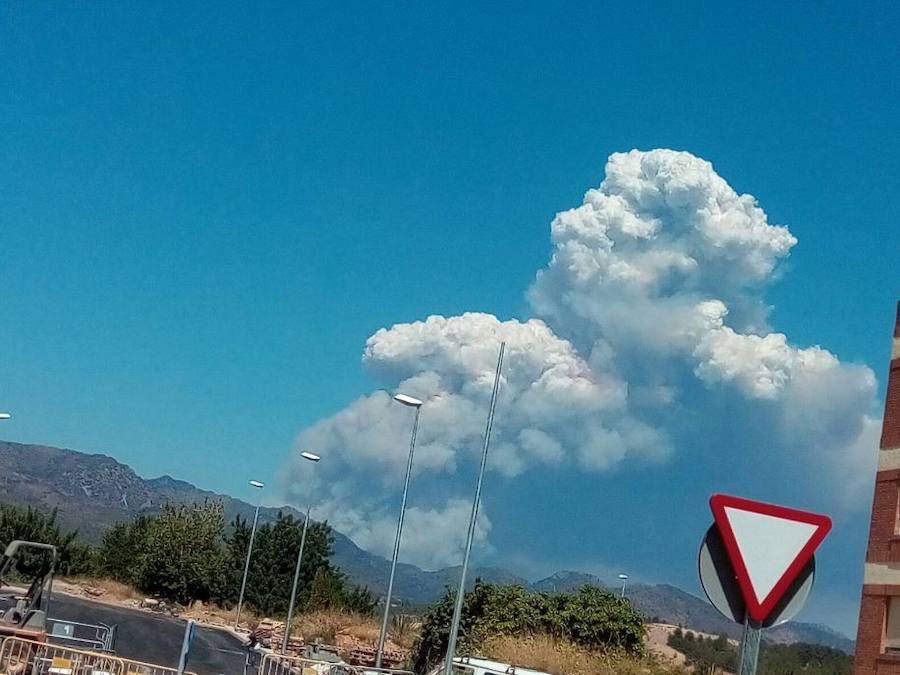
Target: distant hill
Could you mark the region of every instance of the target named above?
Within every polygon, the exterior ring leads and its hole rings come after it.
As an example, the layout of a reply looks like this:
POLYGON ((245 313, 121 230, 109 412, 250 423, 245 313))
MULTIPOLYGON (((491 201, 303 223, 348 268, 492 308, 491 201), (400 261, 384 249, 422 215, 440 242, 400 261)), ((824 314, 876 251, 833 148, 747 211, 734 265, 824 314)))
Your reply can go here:
MULTIPOLYGON (((237 515, 251 519, 255 506, 228 496, 202 490, 189 483, 166 476, 150 479, 141 478, 129 467, 107 456, 51 447, 0 441, 0 501, 58 510, 60 522, 69 528, 76 529, 89 541, 98 542, 106 529, 116 522, 129 519, 139 514, 156 512, 167 502, 190 503, 212 498, 222 502, 229 522, 237 515)), ((635 584, 628 587, 627 595, 634 604, 649 617, 711 633, 725 633, 731 637, 740 637, 741 628, 723 617, 704 600, 672 586, 635 584)), ((439 598, 448 586, 455 587, 459 579, 460 567, 429 571, 401 562, 396 570, 395 595, 397 600, 411 606, 424 606, 439 598)), ((334 562, 356 583, 367 586, 377 593, 385 593, 390 562, 386 559, 363 550, 344 535, 334 531, 334 562)), ((538 592, 569 592, 588 584, 605 587, 598 577, 580 572, 562 571, 532 583, 502 568, 484 567, 471 570, 470 585, 477 578, 496 583, 521 585, 538 592)), ((853 641, 827 627, 813 624, 791 622, 767 632, 767 639, 776 642, 813 642, 852 652, 853 641)), ((303 517, 292 507, 264 508, 260 512, 261 521, 274 520, 279 511, 303 517)))
MULTIPOLYGON (((167 476, 151 479, 142 478, 130 467, 107 456, 45 446, 0 441, 0 501, 57 510, 61 524, 78 531, 88 541, 98 543, 105 531, 116 522, 130 519, 139 514, 156 512, 166 503, 190 503, 213 499, 223 502, 227 522, 231 522, 237 514, 251 520, 256 506, 228 496, 200 489, 189 483, 167 476)), ((435 571, 425 571, 411 564, 398 563, 394 595, 397 601, 414 606, 428 605, 444 592, 447 586, 455 587, 459 582, 460 567, 453 567, 435 571)), ((367 586, 376 593, 385 593, 390 565, 388 560, 363 550, 342 533, 335 531, 333 560, 354 582, 367 586)), ((470 584, 477 577, 493 582, 528 584, 525 580, 505 570, 486 567, 472 570, 470 584)), ((303 518, 302 514, 290 506, 260 509, 260 522, 275 520, 279 511, 303 518)))
MULTIPOLYGON (((724 617, 705 600, 668 584, 632 584, 627 587, 627 598, 648 617, 663 622, 692 628, 699 631, 715 634, 723 633, 734 639, 741 639, 742 627, 724 617)), ((855 645, 852 640, 824 625, 799 622, 789 622, 783 625, 767 630, 764 634, 766 640, 775 643, 807 642, 829 646, 851 654, 855 645)), ((586 584, 604 587, 603 583, 598 577, 580 572, 562 571, 529 585, 533 590, 548 592, 567 592, 575 590, 586 584)))

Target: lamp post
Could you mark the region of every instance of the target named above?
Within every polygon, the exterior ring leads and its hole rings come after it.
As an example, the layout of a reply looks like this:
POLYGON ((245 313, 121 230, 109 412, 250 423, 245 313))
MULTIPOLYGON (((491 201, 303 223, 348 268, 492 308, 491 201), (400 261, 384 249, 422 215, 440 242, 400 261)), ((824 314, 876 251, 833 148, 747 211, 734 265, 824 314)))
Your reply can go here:
MULTIPOLYGON (((234 627, 237 632, 238 629, 242 606, 248 575, 250 563, 258 520, 261 503, 261 492, 257 502, 247 553, 238 602, 234 627)), ((264 486, 263 482, 252 480, 248 483, 254 488, 261 491, 264 486)))
POLYGON ((494 416, 506 343, 501 341, 486 427, 481 461, 472 508, 461 572, 461 576, 449 633, 444 675, 452 675, 453 660, 457 642, 464 598, 467 569, 473 541, 480 499, 494 416))
MULTIPOLYGON (((309 522, 311 503, 307 508, 302 532, 301 541, 296 564, 288 612, 287 621, 285 627, 281 651, 283 655, 286 651, 288 641, 290 634, 298 582, 309 522)), ((304 451, 300 453, 302 458, 314 464, 319 462, 321 457, 311 452, 304 451)))
POLYGON ((623 598, 625 597, 626 585, 628 578, 626 574, 619 573, 618 578, 622 583, 621 597, 623 598))
POLYGON ((378 644, 375 664, 375 668, 381 668, 384 647, 390 610, 393 586, 401 539, 403 523, 406 506, 420 412, 423 401, 401 393, 394 396, 394 400, 406 406, 415 408, 415 415, 413 424, 400 511, 395 539, 388 587, 386 596, 381 629, 378 644))

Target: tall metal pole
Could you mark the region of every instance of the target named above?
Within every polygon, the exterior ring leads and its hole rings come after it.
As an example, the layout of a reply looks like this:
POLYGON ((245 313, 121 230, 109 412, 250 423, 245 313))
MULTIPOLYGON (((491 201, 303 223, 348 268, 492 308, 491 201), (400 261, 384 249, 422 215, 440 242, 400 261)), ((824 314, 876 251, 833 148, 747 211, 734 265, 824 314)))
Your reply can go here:
POLYGON ((459 586, 456 598, 454 612, 450 628, 444 675, 452 675, 453 660, 456 648, 465 590, 466 577, 469 559, 473 542, 483 480, 493 423, 502 366, 506 343, 501 341, 500 347, 484 440, 481 462, 468 530, 459 586))
POLYGON ((300 548, 298 554, 288 612, 281 649, 281 653, 285 655, 291 628, 301 564, 305 545, 310 515, 311 504, 307 509, 301 539, 300 548))
POLYGON ((626 587, 627 579, 623 579, 622 582, 621 598, 625 598, 626 587))
POLYGON ((256 507, 247 554, 237 608, 234 627, 237 632, 239 623, 248 575, 250 563, 258 520, 262 497, 261 494, 256 507))
POLYGON ((762 630, 761 626, 757 625, 747 616, 745 623, 740 652, 739 675, 756 675, 757 669, 761 634, 762 630))
POLYGON ((404 517, 406 506, 415 446, 419 417, 421 406, 416 406, 414 421, 410 443, 408 459, 400 511, 395 539, 388 587, 386 596, 381 629, 378 644, 375 664, 375 668, 381 668, 384 647, 390 610, 395 573, 399 553, 404 517))

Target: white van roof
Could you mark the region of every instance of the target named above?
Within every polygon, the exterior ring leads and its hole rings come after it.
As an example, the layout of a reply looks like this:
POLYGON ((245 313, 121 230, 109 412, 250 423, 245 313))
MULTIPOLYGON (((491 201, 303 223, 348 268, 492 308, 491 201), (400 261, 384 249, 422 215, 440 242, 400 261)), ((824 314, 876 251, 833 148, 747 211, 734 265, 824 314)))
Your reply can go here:
POLYGON ((479 657, 464 656, 464 657, 454 657, 454 663, 470 667, 483 672, 475 675, 480 675, 484 672, 495 673, 502 675, 506 674, 525 675, 550 675, 542 671, 527 668, 479 657))

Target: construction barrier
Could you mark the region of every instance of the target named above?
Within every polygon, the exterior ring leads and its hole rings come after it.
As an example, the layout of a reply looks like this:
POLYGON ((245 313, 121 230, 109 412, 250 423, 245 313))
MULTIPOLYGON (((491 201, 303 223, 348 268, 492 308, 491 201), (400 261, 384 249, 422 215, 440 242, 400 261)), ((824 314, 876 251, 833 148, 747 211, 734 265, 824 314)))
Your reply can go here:
MULTIPOLYGON (((177 675, 177 669, 154 664, 119 658, 123 663, 124 670, 122 675, 177 675)), ((185 675, 197 675, 189 671, 185 671, 185 675)))
POLYGON ((379 668, 363 666, 356 669, 364 675, 413 675, 415 674, 411 671, 393 668, 379 668))
MULTIPOLYGON (((178 669, 126 659, 105 653, 80 650, 65 646, 10 637, 0 642, 0 675, 176 675, 178 669)), ((197 675, 190 671, 185 671, 185 675, 197 675)))
POLYGON ((88 624, 58 619, 47 618, 47 640, 53 644, 87 651, 113 653, 117 627, 104 624, 88 624))
POLYGON ((0 642, 0 675, 125 675, 125 663, 122 659, 106 654, 79 650, 63 646, 10 637, 0 642))
POLYGON ((268 653, 263 656, 256 675, 361 675, 359 669, 343 664, 316 660, 303 657, 284 655, 272 653, 268 653))

